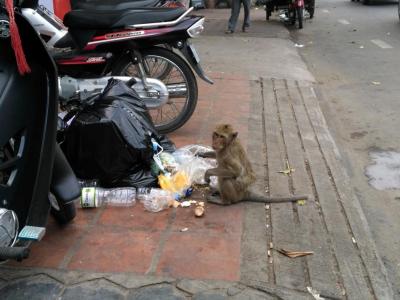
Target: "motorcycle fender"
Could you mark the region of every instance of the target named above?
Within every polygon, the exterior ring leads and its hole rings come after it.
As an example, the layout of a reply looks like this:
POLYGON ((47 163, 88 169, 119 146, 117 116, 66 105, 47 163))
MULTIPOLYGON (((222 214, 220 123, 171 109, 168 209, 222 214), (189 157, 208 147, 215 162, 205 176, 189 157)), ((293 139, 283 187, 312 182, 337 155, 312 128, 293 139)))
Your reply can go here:
POLYGON ((211 79, 206 76, 200 64, 200 59, 194 46, 188 42, 185 42, 183 46, 180 48, 178 48, 184 56, 188 62, 200 78, 207 82, 207 83, 212 84, 214 83, 211 79))
POLYGON ((66 204, 77 199, 80 195, 80 188, 76 177, 74 173, 62 151, 57 143, 56 147, 52 178, 51 183, 50 190, 55 197, 59 200, 63 200, 66 204))

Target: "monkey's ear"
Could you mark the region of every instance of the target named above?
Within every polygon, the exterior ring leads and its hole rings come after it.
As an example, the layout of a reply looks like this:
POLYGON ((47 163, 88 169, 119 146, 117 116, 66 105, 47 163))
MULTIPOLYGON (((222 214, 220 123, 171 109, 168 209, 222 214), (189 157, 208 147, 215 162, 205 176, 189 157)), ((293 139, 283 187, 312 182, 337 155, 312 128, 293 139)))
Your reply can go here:
POLYGON ((237 138, 238 134, 238 132, 234 132, 232 135, 232 137, 233 139, 237 138))

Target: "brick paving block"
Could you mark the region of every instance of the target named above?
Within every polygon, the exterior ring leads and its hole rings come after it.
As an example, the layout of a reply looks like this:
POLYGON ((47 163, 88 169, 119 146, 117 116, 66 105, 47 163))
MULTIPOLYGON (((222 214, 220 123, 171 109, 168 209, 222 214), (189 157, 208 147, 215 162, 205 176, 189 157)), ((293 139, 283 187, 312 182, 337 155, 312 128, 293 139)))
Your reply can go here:
POLYGON ((130 274, 122 273, 112 273, 104 277, 114 283, 127 289, 137 289, 145 286, 149 286, 159 284, 167 284, 165 283, 173 284, 175 281, 175 279, 170 277, 165 277, 146 275, 141 275, 129 273, 130 274))
POLYGON ((200 134, 200 130, 202 127, 205 121, 207 121, 207 117, 202 119, 198 118, 196 120, 196 116, 193 116, 191 120, 190 120, 180 129, 175 132, 175 134, 184 137, 192 138, 197 135, 200 134))
POLYGON ((194 300, 221 300, 228 299, 228 297, 224 291, 209 291, 207 292, 203 292, 195 294, 192 298, 194 300))
POLYGON ((231 299, 238 300, 247 300, 245 299, 252 300, 258 300, 256 299, 263 300, 277 300, 278 298, 274 296, 269 295, 260 291, 249 289, 247 289, 242 292, 238 294, 231 297, 231 299))
MULTIPOLYGON (((222 72, 219 74, 221 74, 219 78, 217 74, 216 77, 218 79, 222 79, 225 81, 239 81, 248 80, 245 75, 239 73, 231 72, 222 72)), ((233 82, 232 85, 234 84, 233 82)))
POLYGON ((122 289, 111 283, 103 279, 100 279, 68 287, 64 291, 62 295, 59 299, 62 300, 71 300, 82 299, 86 300, 109 299, 117 300, 120 299, 125 299, 125 293, 122 289))
POLYGON ((208 235, 224 236, 227 235, 240 239, 242 232, 242 223, 244 206, 240 204, 227 207, 210 204, 206 204, 205 209, 205 215, 201 218, 196 218, 194 215, 194 210, 195 206, 193 205, 187 208, 178 208, 177 214, 172 227, 172 231, 179 231, 183 228, 187 227, 191 232, 200 233, 208 235))
POLYGON ((98 224, 123 227, 130 228, 131 230, 154 231, 160 231, 165 229, 168 219, 170 212, 169 210, 163 211, 156 213, 149 212, 145 210, 143 204, 138 203, 133 207, 109 207, 104 211, 99 220, 98 224))
POLYGON ((240 236, 236 237, 226 236, 209 236, 192 232, 190 229, 186 232, 172 233, 167 240, 161 256, 157 270, 157 274, 179 278, 206 279, 211 279, 233 281, 238 281, 240 277, 240 236))
POLYGON ((58 296, 62 289, 62 285, 56 281, 44 275, 38 275, 40 276, 31 277, 23 278, 25 279, 15 281, 1 289, 0 290, 1 300, 23 300, 27 299, 34 300, 41 300, 46 299, 50 300, 59 298, 58 296))
POLYGON ((208 282, 197 280, 193 280, 183 279, 178 282, 176 286, 181 290, 191 294, 194 294, 210 290, 211 288, 208 282))
POLYGON ((149 267, 152 259, 153 254, 156 249, 159 242, 160 236, 160 232, 149 232, 135 231, 124 227, 116 226, 102 226, 100 225, 90 231, 84 240, 68 265, 68 269, 72 269, 89 270, 103 272, 130 272, 145 273, 149 267))
POLYGON ((193 136, 189 137, 186 137, 178 135, 179 134, 178 132, 174 134, 170 134, 169 137, 175 144, 177 148, 180 148, 187 145, 191 144, 195 144, 197 139, 196 140, 193 136))
POLYGON ((24 260, 21 262, 10 262, 10 265, 16 266, 33 267, 40 267, 57 268, 63 260, 68 251, 81 236, 84 232, 85 226, 70 224, 64 227, 61 227, 55 224, 50 224, 46 229, 46 233, 43 239, 38 243, 33 243, 31 247, 31 251, 28 259, 24 260))
POLYGON ((91 223, 95 217, 98 211, 99 210, 95 208, 93 209, 89 209, 85 208, 85 209, 80 208, 80 204, 76 204, 77 210, 77 212, 76 216, 73 221, 74 224, 82 225, 86 225, 91 223))
POLYGON ((174 287, 170 285, 165 284, 156 285, 142 288, 132 291, 128 294, 127 299, 142 300, 153 300, 157 299, 170 300, 184 300, 186 299, 185 295, 174 287))

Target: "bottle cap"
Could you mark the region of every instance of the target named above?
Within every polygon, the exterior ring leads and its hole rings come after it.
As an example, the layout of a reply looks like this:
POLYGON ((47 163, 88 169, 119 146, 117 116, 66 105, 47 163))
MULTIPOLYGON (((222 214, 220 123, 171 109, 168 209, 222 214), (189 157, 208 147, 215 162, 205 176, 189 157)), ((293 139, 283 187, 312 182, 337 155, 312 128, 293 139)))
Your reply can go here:
POLYGON ((86 188, 82 188, 81 197, 81 207, 84 208, 94 207, 98 207, 98 200, 96 196, 96 188, 94 187, 88 187, 86 188))

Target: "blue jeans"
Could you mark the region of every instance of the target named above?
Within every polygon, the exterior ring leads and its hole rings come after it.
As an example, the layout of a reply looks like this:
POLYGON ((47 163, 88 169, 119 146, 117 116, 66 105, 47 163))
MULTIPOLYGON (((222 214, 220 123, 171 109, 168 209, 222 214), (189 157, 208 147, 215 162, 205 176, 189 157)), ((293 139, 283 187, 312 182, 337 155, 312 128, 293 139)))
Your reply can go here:
POLYGON ((244 11, 244 20, 243 27, 241 28, 249 27, 250 25, 250 14, 251 0, 232 0, 231 16, 228 23, 228 30, 235 31, 236 26, 238 18, 240 13, 241 3, 243 3, 244 11))

